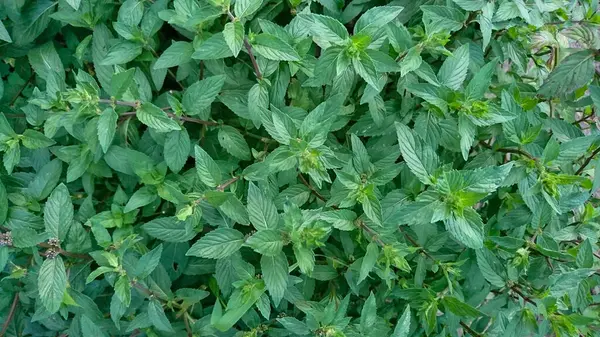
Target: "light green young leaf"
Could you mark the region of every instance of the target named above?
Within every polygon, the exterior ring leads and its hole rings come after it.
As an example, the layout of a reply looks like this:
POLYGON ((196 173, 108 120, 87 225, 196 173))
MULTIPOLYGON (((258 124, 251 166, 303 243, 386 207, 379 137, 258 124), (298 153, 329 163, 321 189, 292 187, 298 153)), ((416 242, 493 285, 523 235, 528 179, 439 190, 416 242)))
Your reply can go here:
POLYGON ((577 265, 581 268, 592 268, 594 260, 593 250, 591 242, 588 238, 579 245, 579 249, 576 256, 576 261, 577 265))

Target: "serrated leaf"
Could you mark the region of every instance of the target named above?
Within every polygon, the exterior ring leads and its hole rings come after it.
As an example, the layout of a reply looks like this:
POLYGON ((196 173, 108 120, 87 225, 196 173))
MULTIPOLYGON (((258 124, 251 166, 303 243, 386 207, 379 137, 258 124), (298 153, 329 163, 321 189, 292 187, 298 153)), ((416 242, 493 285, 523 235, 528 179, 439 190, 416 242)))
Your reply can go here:
POLYGON ((416 145, 416 141, 412 133, 408 127, 397 122, 395 125, 400 148, 401 153, 404 160, 407 164, 413 174, 415 174, 420 181, 426 184, 431 184, 431 165, 426 165, 430 162, 435 164, 437 160, 435 157, 427 161, 420 159, 427 154, 427 152, 419 153, 416 145))
POLYGON ((541 96, 552 97, 567 94, 573 92, 589 82, 592 78, 594 73, 594 53, 590 50, 584 50, 572 54, 566 57, 550 74, 538 91, 541 96))
POLYGON ((279 254, 283 248, 284 244, 282 233, 276 230, 266 229, 264 230, 260 230, 246 240, 246 244, 257 252, 262 255, 270 256, 274 256, 279 254))
POLYGON ((56 187, 48 199, 44 208, 44 223, 47 232, 54 237, 62 241, 64 240, 73 220, 74 210, 70 194, 66 186, 62 183, 56 187))
POLYGON ((187 113, 193 115, 198 114, 209 107, 216 98, 224 84, 225 80, 225 76, 221 75, 216 75, 197 82, 190 86, 184 93, 182 103, 187 113))
POLYGON ((100 65, 115 65, 124 64, 129 62, 133 60, 142 53, 142 45, 139 43, 127 41, 119 41, 110 48, 104 59, 100 60, 100 65))
POLYGON ((221 170, 215 162, 200 146, 196 145, 195 148, 195 159, 197 175, 203 183, 211 187, 216 187, 221 181, 221 170))
POLYGON ((250 150, 242 134, 236 129, 230 126, 223 126, 219 128, 218 137, 219 142, 222 147, 229 153, 239 159, 244 160, 250 160, 250 150))
POLYGON ((151 103, 143 103, 140 107, 136 112, 137 118, 144 124, 154 129, 159 132, 168 132, 174 130, 180 130, 181 128, 178 122, 168 116, 166 112, 151 103))
POLYGON ((373 241, 367 247, 365 255, 362 260, 360 268, 360 273, 357 282, 358 285, 364 280, 365 280, 374 267, 376 263, 379 256, 379 249, 377 243, 373 241))
POLYGON ((446 228, 455 239, 470 248, 477 249, 483 247, 483 224, 481 218, 477 212, 470 208, 468 208, 463 211, 463 215, 454 214, 444 221, 446 228))
POLYGON ((248 17, 255 13, 261 6, 263 1, 261 0, 241 0, 235 2, 234 6, 234 10, 236 17, 241 18, 248 17))
POLYGON ((223 36, 225 41, 229 47, 234 57, 237 57, 244 44, 244 27, 240 21, 236 21, 234 22, 230 22, 225 25, 223 32, 223 36))
POLYGON ((260 262, 264 281, 267 289, 273 300, 275 306, 278 306, 288 286, 288 262, 284 253, 280 251, 280 253, 272 256, 262 255, 260 262))
POLYGON ((407 337, 409 336, 410 328, 411 317, 410 312, 410 306, 407 305, 407 306, 402 315, 398 320, 395 328, 393 333, 391 337, 407 337))
POLYGON ((576 262, 578 267, 583 268, 590 268, 593 266, 593 262, 594 258, 592 245, 590 240, 588 238, 579 245, 579 249, 576 256, 576 262))
POLYGON ((196 235, 189 221, 180 221, 175 217, 165 217, 161 218, 157 218, 142 225, 142 228, 151 236, 167 242, 183 242, 191 240, 196 235))
POLYGON ((257 230, 272 229, 276 228, 278 225, 279 218, 275 204, 253 183, 250 183, 248 190, 248 210, 250 221, 257 230))
POLYGON ((188 42, 182 41, 175 41, 165 50, 154 64, 153 69, 161 69, 168 68, 181 65, 190 62, 192 59, 192 54, 194 53, 194 49, 192 44, 188 42))
POLYGON ((164 310, 162 306, 158 300, 152 299, 148 305, 148 316, 153 325, 160 331, 169 332, 174 332, 174 331, 170 322, 165 314, 164 310))
POLYGON ((97 130, 98 140, 101 147, 104 153, 106 153, 111 145, 115 135, 116 131, 118 118, 118 114, 111 108, 106 108, 102 113, 99 118, 97 126, 97 130))
POLYGON ((224 258, 234 253, 240 249, 244 242, 244 237, 242 233, 236 230, 228 228, 218 228, 208 233, 199 240, 190 248, 186 254, 188 256, 196 256, 205 258, 218 259, 224 258))
POLYGON ((260 55, 270 60, 279 61, 300 61, 300 57, 297 51, 290 45, 286 41, 282 40, 278 37, 264 33, 259 35, 258 35, 253 39, 252 44, 253 49, 260 55))
POLYGON ((163 250, 162 243, 155 248, 141 257, 138 262, 135 269, 135 277, 142 279, 146 278, 158 265, 160 261, 163 250))
POLYGON ((186 163, 190 153, 191 143, 187 130, 188 129, 183 128, 181 130, 168 132, 165 138, 164 149, 164 158, 167 165, 174 173, 178 173, 186 163))
POLYGON ((451 89, 458 90, 461 88, 462 84, 466 78, 469 64, 469 44, 464 44, 453 52, 452 56, 449 56, 444 62, 438 73, 438 78, 441 84, 446 86, 451 89))
POLYGON ((67 277, 65 267, 61 257, 58 256, 52 259, 45 259, 39 271, 38 278, 38 289, 41 302, 48 312, 53 313, 57 312, 59 309, 65 292, 67 288, 67 277))

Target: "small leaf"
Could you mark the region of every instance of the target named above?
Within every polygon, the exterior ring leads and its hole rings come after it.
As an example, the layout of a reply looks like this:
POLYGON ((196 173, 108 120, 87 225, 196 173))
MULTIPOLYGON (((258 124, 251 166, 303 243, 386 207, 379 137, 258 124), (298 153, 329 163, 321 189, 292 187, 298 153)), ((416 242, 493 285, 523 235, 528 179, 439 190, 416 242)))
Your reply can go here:
POLYGON ((99 118, 97 126, 97 133, 99 142, 102 149, 105 154, 111 145, 115 135, 117 126, 118 116, 116 112, 111 108, 106 108, 102 113, 99 118))
POLYGON ((117 280, 114 287, 115 293, 123 305, 129 306, 131 301, 131 287, 129 277, 126 275, 121 275, 117 280))
POLYGON ((113 65, 124 64, 129 62, 133 60, 142 53, 142 45, 138 43, 134 42, 126 41, 119 41, 114 45, 110 48, 107 54, 104 59, 100 63, 100 65, 113 65))
POLYGON ((178 173, 184 166, 190 154, 191 142, 186 128, 182 128, 181 130, 168 132, 165 138, 164 149, 164 158, 167 165, 174 173, 178 173))
POLYGON ((24 147, 31 149, 36 149, 45 148, 54 145, 56 142, 48 138, 41 133, 30 129, 26 129, 23 134, 22 142, 24 147))
POLYGON ((410 306, 407 305, 407 306, 402 315, 398 320, 395 328, 393 333, 391 337, 407 337, 409 336, 410 328, 411 317, 410 310, 410 306))
POLYGON ((255 13, 261 6, 263 1, 261 0, 241 0, 235 2, 234 6, 234 10, 236 17, 241 18, 248 17, 255 13))
POLYGON ((279 61, 300 61, 300 57, 297 51, 290 45, 286 42, 275 36, 263 33, 264 34, 257 35, 252 42, 252 46, 258 54, 270 60, 279 61))
POLYGON ((378 246, 376 242, 371 242, 367 247, 365 255, 362 260, 359 277, 356 284, 360 284, 364 280, 365 280, 374 267, 376 263, 379 256, 379 251, 378 246))
POLYGON ((187 113, 193 115, 199 114, 205 109, 209 108, 211 104, 215 99, 223 86, 225 81, 225 76, 221 75, 212 76, 193 84, 184 92, 182 103, 187 113))
POLYGON ((284 245, 282 233, 276 230, 264 229, 266 230, 260 230, 253 235, 247 239, 246 244, 257 252, 262 255, 273 256, 278 255, 281 251, 284 245))
POLYGON ((158 266, 162 254, 163 248, 162 243, 155 248, 149 252, 143 255, 137 263, 134 275, 139 279, 143 279, 149 276, 152 271, 158 266))
POLYGON ((52 237, 57 238, 62 242, 65 238, 73 220, 74 213, 74 209, 69 191, 65 185, 62 183, 56 187, 50 196, 44 208, 44 222, 46 230, 52 237))

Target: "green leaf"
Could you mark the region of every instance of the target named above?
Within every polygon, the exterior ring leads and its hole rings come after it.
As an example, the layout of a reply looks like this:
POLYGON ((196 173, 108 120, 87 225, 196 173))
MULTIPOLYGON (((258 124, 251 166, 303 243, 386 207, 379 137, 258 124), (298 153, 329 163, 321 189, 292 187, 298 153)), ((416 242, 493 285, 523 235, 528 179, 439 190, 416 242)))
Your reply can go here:
POLYGON ((221 75, 212 76, 197 82, 190 86, 184 93, 182 103, 185 110, 188 114, 195 115, 200 113, 205 109, 209 108, 223 87, 225 80, 225 76, 221 75))
POLYGON ((163 52, 154 65, 152 69, 161 69, 173 67, 182 65, 191 61, 194 50, 193 46, 191 43, 183 41, 175 41, 163 52))
POLYGON ((197 47, 192 55, 192 58, 200 60, 211 60, 220 59, 233 56, 231 50, 225 40, 222 32, 213 35, 204 41, 197 47))
POLYGON ((97 126, 97 132, 98 140, 103 152, 106 153, 111 145, 113 141, 116 131, 118 118, 118 114, 111 108, 106 108, 102 113, 99 118, 97 126))
POLYGON ((349 35, 347 30, 342 23, 332 17, 318 14, 301 14, 299 17, 309 23, 306 24, 311 31, 313 36, 314 36, 334 44, 341 45, 349 39, 349 35))
POLYGON ((462 216, 455 213, 446 220, 444 221, 446 228, 454 238, 469 248, 477 249, 483 247, 483 224, 481 218, 477 212, 470 208, 466 208, 463 212, 462 216))
POLYGON ((203 183, 211 187, 216 187, 221 181, 221 170, 215 162, 200 146, 196 145, 195 148, 195 159, 197 175, 203 183))
MULTIPOLYGON (((244 37, 245 33, 243 24, 239 21, 231 22, 225 24, 223 32, 223 36, 225 41, 229 47, 234 57, 238 57, 238 55, 242 48, 244 43, 244 37)), ((253 0, 255 3, 261 0, 253 0)))
POLYGON ((140 107, 136 112, 136 116, 141 122, 149 127, 154 129, 159 132, 168 132, 174 130, 180 130, 181 128, 178 122, 169 117, 163 110, 151 103, 143 103, 140 107))
POLYGON ((579 245, 579 249, 576 256, 576 262, 578 267, 583 268, 592 268, 594 258, 592 245, 590 240, 588 238, 579 245))
POLYGON ((163 241, 170 242, 183 242, 191 240, 196 234, 193 230, 190 221, 180 221, 175 217, 165 217, 161 218, 157 218, 144 224, 142 227, 148 234, 163 241))
POLYGON ((417 47, 411 47, 408 51, 402 60, 400 64, 401 70, 401 76, 404 77, 409 73, 417 69, 421 66, 422 61, 421 52, 417 47))
POLYGON ((56 142, 48 138, 41 133, 30 129, 26 129, 23 134, 22 143, 26 148, 32 149, 36 149, 45 148, 54 145, 56 142))
POLYGON ((306 324, 293 317, 280 317, 282 318, 277 318, 277 321, 284 326, 284 328, 294 334, 299 335, 309 335, 311 331, 310 330, 306 324))
POLYGON ((410 306, 407 305, 407 306, 402 315, 398 320, 395 328, 393 333, 391 337, 407 337, 409 336, 410 328, 411 317, 410 310, 410 306))
POLYGON ((189 156, 191 147, 191 142, 187 130, 183 127, 181 130, 168 132, 165 138, 164 149, 164 158, 167 165, 174 173, 178 173, 184 166, 189 156))
POLYGON ((363 78, 366 82, 374 88, 379 88, 378 81, 378 76, 374 64, 372 60, 365 52, 361 53, 360 58, 353 58, 352 62, 354 69, 359 76, 363 78))
POLYGON ((136 71, 135 67, 126 71, 119 72, 114 74, 111 78, 111 94, 117 99, 122 98, 125 93, 130 87, 134 82, 134 76, 136 71))
POLYGON ((375 297, 372 291, 369 296, 365 302, 361 311, 360 322, 360 326, 362 331, 366 331, 374 325, 376 321, 377 317, 377 306, 375 297))
POLYGON ((143 255, 138 262, 134 273, 135 277, 140 278, 138 279, 143 279, 149 276, 152 271, 157 267, 160 261, 163 250, 162 243, 155 248, 149 252, 143 255))
POLYGON ((248 17, 252 16, 261 6, 263 1, 261 0, 241 0, 235 2, 234 7, 234 11, 237 18, 241 18, 248 17))
POLYGON ((263 230, 260 230, 246 240, 246 244, 257 252, 262 255, 273 256, 278 255, 281 251, 284 245, 282 233, 276 230, 267 229, 263 230))
POLYGON ((244 243, 244 238, 243 234, 236 230, 229 228, 218 228, 208 233, 199 240, 190 248, 186 254, 188 256, 196 256, 205 258, 216 259, 224 258, 238 251, 244 243))
POLYGON ((464 44, 453 52, 452 56, 448 57, 444 62, 438 73, 438 78, 441 84, 446 86, 451 89, 456 90, 460 89, 467 75, 469 63, 469 44, 464 44))
POLYGON ((129 62, 133 60, 142 53, 142 45, 138 43, 134 42, 126 41, 119 41, 109 49, 107 54, 104 59, 100 63, 100 65, 113 65, 124 64, 129 62))
POLYGON ((288 262, 284 253, 280 251, 280 253, 272 256, 262 255, 260 262, 261 268, 265 285, 273 300, 275 306, 278 306, 288 286, 288 262))
POLYGON ((19 162, 21 158, 20 149, 20 145, 16 142, 12 144, 5 151, 3 158, 3 163, 6 170, 8 174, 11 174, 14 168, 19 162))
POLYGON ((129 277, 126 275, 121 275, 117 280, 114 287, 115 293, 123 305, 129 306, 131 301, 131 287, 129 277))
POLYGON ((465 95, 468 100, 477 100, 482 99, 487 91, 490 84, 492 80, 493 75, 496 69, 497 63, 496 59, 494 59, 481 68, 470 81, 465 90, 465 95))
POLYGON ((493 253, 486 249, 481 249, 476 251, 477 264, 481 272, 486 280, 491 284, 497 287, 505 287, 505 280, 506 276, 504 271, 504 267, 502 266, 500 261, 493 253))
POLYGON ((445 308, 454 314, 460 317, 478 317, 484 315, 480 311, 467 304, 452 296, 446 296, 441 300, 445 308))
POLYGON ((58 311, 62 302, 64 294, 67 288, 67 277, 65 267, 61 257, 57 255, 57 257, 44 260, 38 274, 38 286, 39 296, 42 304, 49 313, 54 313, 58 311))
POLYGON ((252 41, 252 47, 258 54, 270 60, 279 61, 300 61, 300 57, 297 51, 293 47, 283 40, 278 37, 264 33, 256 36, 252 41))
POLYGON ((12 43, 12 40, 10 36, 3 23, 1 21, 0 23, 0 40, 10 43, 12 43))
POLYGON ((379 256, 379 249, 377 243, 373 241, 367 247, 365 255, 362 260, 359 277, 356 284, 359 284, 366 279, 368 275, 373 269, 376 263, 379 256))
POLYGON ((278 225, 279 218, 275 204, 253 183, 250 183, 248 190, 248 212, 250 220, 253 225, 257 230, 272 229, 277 227, 278 225))
POLYGON ((453 32, 462 28, 466 17, 460 10, 451 7, 430 5, 419 6, 423 12, 423 22, 427 33, 431 34, 439 32, 453 32))
POLYGON ((539 94, 548 97, 552 97, 570 93, 578 89, 586 84, 592 79, 594 72, 594 53, 590 50, 584 50, 572 54, 566 57, 550 74, 538 91, 539 94))
POLYGON ((29 61, 32 67, 38 75, 47 81, 49 80, 50 73, 56 74, 63 82, 65 79, 65 73, 63 64, 52 42, 49 42, 41 46, 30 50, 28 54, 29 61))
POLYGON ((387 5, 383 6, 373 7, 366 11, 358 20, 354 26, 354 35, 360 35, 373 36, 382 28, 397 17, 404 8, 400 6, 391 6, 387 5))
POLYGON ((236 129, 230 126, 220 126, 218 134, 218 139, 220 144, 227 152, 233 156, 242 160, 250 160, 250 150, 242 134, 236 129))
POLYGON ((148 305, 148 316, 153 325, 160 331, 169 332, 174 332, 173 328, 169 320, 165 314, 164 310, 162 306, 158 300, 152 298, 148 305))
POLYGON ((0 180, 0 223, 5 223, 6 219, 7 219, 8 209, 9 208, 8 203, 7 191, 3 183, 0 180))
POLYGON ((73 220, 74 210, 70 194, 66 186, 62 183, 56 187, 50 196, 44 208, 44 222, 46 231, 53 237, 57 238, 62 242, 65 238, 73 220))
POLYGON ((419 180, 425 184, 431 184, 431 175, 432 171, 437 165, 437 158, 433 152, 431 155, 429 151, 423 151, 422 153, 417 145, 418 144, 411 131, 407 126, 396 122, 395 126, 401 153, 404 160, 412 172, 419 180))

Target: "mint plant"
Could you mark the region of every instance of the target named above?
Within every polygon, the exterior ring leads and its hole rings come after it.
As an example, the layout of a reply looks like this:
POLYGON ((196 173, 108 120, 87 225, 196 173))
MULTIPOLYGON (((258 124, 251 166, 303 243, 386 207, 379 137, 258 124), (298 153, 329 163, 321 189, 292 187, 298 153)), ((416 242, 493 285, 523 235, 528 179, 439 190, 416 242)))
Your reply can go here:
POLYGON ((0 337, 35 336, 85 337, 92 336, 334 337, 485 336, 597 336, 600 332, 599 234, 600 138, 597 113, 600 108, 600 15, 597 1, 509 0, 282 1, 278 0, 15 0, 0 2, 0 274, 0 337))

